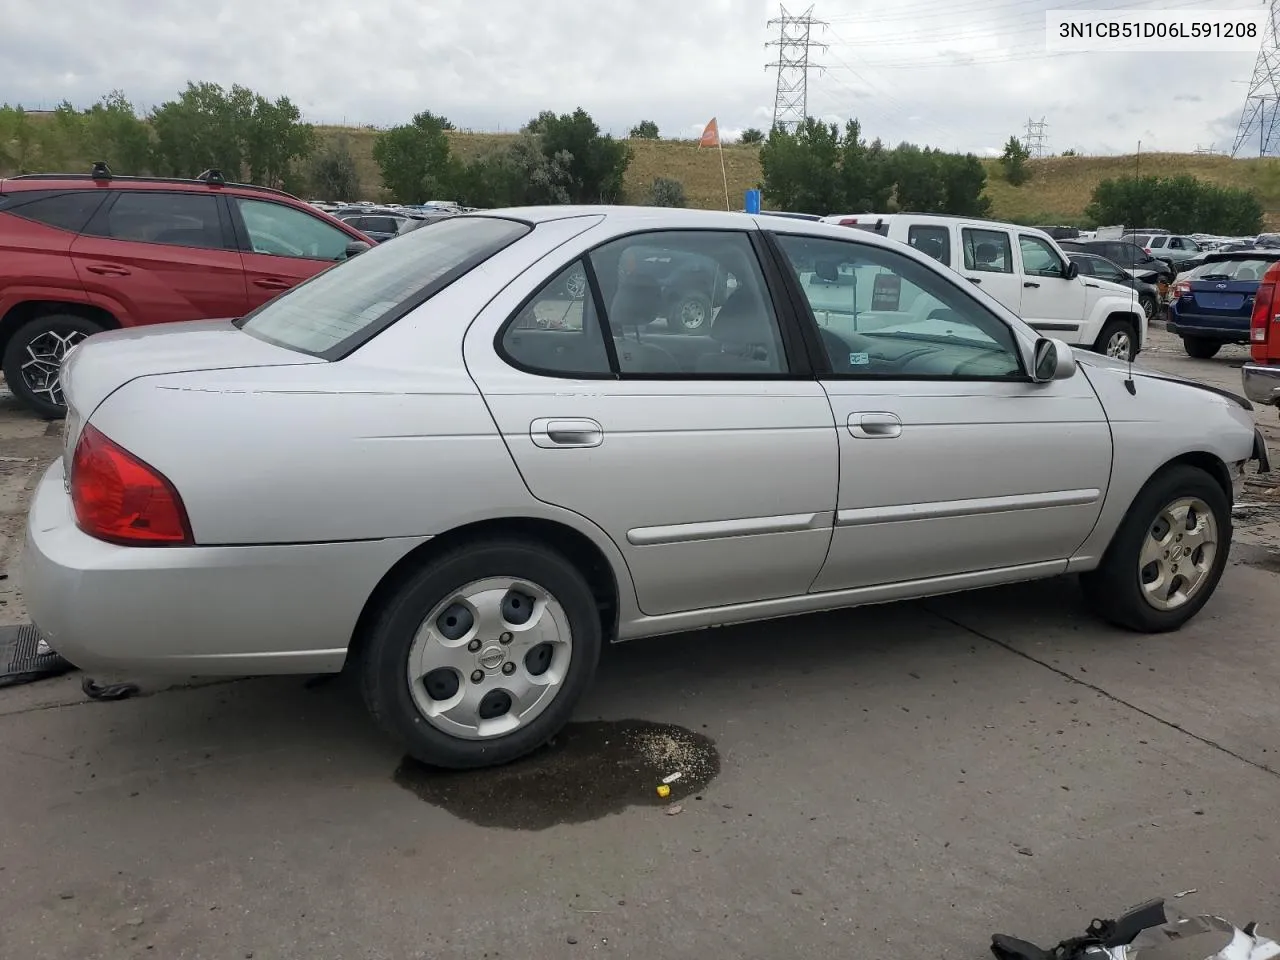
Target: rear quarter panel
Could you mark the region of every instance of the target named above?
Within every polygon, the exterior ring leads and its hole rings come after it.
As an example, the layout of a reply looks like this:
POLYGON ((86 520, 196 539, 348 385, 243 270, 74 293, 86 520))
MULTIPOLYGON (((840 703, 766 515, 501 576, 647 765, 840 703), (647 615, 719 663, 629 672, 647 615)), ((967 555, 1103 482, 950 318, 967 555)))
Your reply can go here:
POLYGON ((1096 566, 1140 490, 1159 470, 1177 457, 1193 453, 1209 453, 1231 469, 1234 463, 1247 459, 1252 452, 1254 423, 1252 414, 1227 398, 1189 385, 1143 376, 1135 370, 1135 395, 1130 395, 1124 384, 1126 376, 1124 364, 1113 366, 1087 362, 1080 365, 1081 372, 1089 378, 1103 404, 1111 426, 1115 450, 1112 476, 1104 505, 1094 529, 1071 560, 1068 569, 1073 572, 1096 566))
POLYGON ((32 300, 58 300, 87 303, 89 299, 68 254, 75 234, 22 218, 10 213, 0 213, 0 317, 17 304, 32 300))

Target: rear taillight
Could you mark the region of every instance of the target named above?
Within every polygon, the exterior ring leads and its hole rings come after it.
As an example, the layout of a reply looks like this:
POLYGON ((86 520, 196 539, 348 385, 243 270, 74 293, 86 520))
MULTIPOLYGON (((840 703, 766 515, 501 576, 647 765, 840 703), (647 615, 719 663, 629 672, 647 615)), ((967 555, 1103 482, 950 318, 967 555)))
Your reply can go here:
POLYGON ((1190 295, 1190 282, 1184 280, 1175 282, 1172 289, 1172 296, 1175 298, 1190 295))
POLYGON ((139 546, 190 545, 193 541, 186 512, 178 493, 167 478, 108 438, 92 425, 85 425, 76 446, 71 466, 70 491, 77 523, 81 530, 93 537, 118 544, 139 546))
POLYGON ((1250 326, 1251 358, 1256 361, 1265 361, 1267 357, 1267 345, 1272 329, 1280 320, 1276 313, 1275 292, 1277 283, 1280 283, 1280 261, 1276 261, 1267 271, 1259 285, 1255 297, 1250 326))

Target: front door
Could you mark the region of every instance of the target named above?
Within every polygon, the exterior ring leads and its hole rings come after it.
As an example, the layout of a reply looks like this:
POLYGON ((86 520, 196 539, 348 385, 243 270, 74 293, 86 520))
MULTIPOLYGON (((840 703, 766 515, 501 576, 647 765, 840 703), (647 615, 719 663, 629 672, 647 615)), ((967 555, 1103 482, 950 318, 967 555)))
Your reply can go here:
POLYGON ((1077 343, 1085 317, 1087 291, 1080 277, 1067 278, 1067 265, 1052 245, 1042 238, 1027 234, 1018 234, 1018 247, 1023 285, 1020 315, 1026 323, 1045 335, 1077 343))
POLYGON ((465 339, 465 359, 533 496, 577 512, 608 533, 626 559, 643 613, 662 614, 805 594, 821 567, 830 543, 837 483, 837 444, 830 406, 798 345, 789 341, 764 278, 751 234, 745 232, 677 231, 616 237, 585 234, 549 270, 519 279, 481 313, 465 339), (699 293, 711 304, 721 289, 730 291, 708 324, 695 331, 679 320, 678 304, 699 293), (694 258, 715 264, 702 291, 686 273, 655 275, 660 259, 679 265, 694 258))
POLYGON ((825 302, 826 323, 815 320, 831 371, 819 374, 835 414, 840 447, 840 472, 836 524, 829 556, 813 590, 826 591, 1001 570, 1008 576, 1043 574, 1062 566, 1089 534, 1098 516, 1109 478, 1112 450, 1110 431, 1101 406, 1084 374, 1043 385, 1029 382, 1013 328, 943 273, 893 249, 856 242, 804 236, 790 231, 776 233, 777 245, 806 295, 814 269, 856 277, 858 285, 884 293, 871 308, 840 316, 825 302))

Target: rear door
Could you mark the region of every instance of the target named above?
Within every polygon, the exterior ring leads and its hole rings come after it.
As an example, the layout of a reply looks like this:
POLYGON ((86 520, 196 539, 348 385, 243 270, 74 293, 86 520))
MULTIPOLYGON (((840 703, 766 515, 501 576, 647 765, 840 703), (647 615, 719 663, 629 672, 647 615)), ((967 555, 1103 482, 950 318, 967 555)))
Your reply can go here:
POLYGON ((1028 324, 1046 335, 1060 337, 1069 342, 1079 342, 1087 301, 1087 291, 1081 278, 1065 276, 1067 264, 1048 241, 1032 234, 1020 233, 1018 237, 1018 256, 1021 266, 1022 299, 1019 314, 1028 324))
POLYGON ((123 321, 137 324, 243 316, 247 305, 245 280, 226 212, 214 193, 152 190, 119 190, 102 205, 70 247, 70 255, 81 283, 92 298, 123 321))
POLYGON ((360 237, 345 232, 330 222, 286 204, 267 199, 228 196, 227 200, 241 251, 240 256, 247 283, 249 310, 256 307, 345 258, 347 245, 360 237))
POLYGON ((1015 264, 1012 239, 1007 229, 963 225, 960 229, 961 245, 960 274, 1003 304, 1007 309, 1020 314, 1022 302, 1022 281, 1015 264))

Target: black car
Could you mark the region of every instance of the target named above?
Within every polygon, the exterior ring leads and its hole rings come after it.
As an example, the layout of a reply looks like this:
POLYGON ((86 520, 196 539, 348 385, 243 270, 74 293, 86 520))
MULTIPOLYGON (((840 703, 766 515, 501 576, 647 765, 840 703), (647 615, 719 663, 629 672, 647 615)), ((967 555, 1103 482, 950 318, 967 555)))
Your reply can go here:
POLYGON ((1145 281, 1134 276, 1106 258, 1093 254, 1068 252, 1068 259, 1077 266, 1087 285, 1090 277, 1123 285, 1136 291, 1145 316, 1149 320, 1155 316, 1160 306, 1160 295, 1158 287, 1153 283, 1145 281))
POLYGON ((1168 282, 1172 282, 1175 275, 1174 268, 1165 260, 1154 256, 1141 247, 1129 240, 1117 239, 1079 239, 1058 241, 1060 248, 1069 253, 1086 253, 1100 256, 1127 270, 1154 272, 1168 282))

